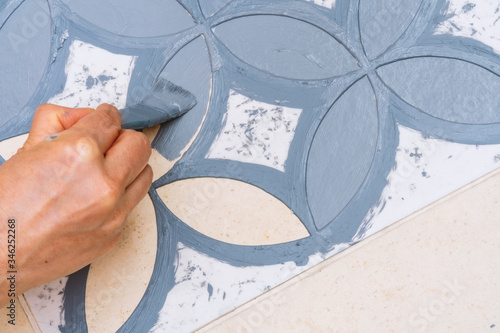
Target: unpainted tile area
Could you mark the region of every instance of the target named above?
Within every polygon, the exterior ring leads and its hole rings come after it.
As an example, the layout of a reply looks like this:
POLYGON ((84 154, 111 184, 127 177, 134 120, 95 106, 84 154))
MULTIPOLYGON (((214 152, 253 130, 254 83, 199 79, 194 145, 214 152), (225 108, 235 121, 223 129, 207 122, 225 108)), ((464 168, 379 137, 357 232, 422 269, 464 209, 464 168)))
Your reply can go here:
POLYGON ((419 214, 397 224, 332 258, 242 307, 234 313, 221 318, 199 332, 225 332, 419 332, 494 332, 500 321, 500 284, 500 251, 498 213, 500 209, 500 172, 496 171, 494 175, 478 185, 444 200, 419 214))
POLYGON ((104 327, 109 332, 116 332, 130 316, 143 296, 150 280, 156 256, 157 239, 156 228, 156 221, 153 204, 150 198, 146 196, 128 217, 118 245, 113 251, 98 260, 91 265, 87 281, 85 311, 87 318, 88 333, 102 332, 104 327))
POLYGON ((7 160, 11 158, 24 144, 28 136, 28 134, 24 134, 8 139, 9 140, 0 141, 0 157, 1 157, 5 160, 7 160))
POLYGON ((136 57, 116 54, 90 44, 78 40, 74 40, 69 48, 69 55, 65 65, 66 81, 63 91, 49 99, 49 103, 71 107, 90 107, 95 108, 99 105, 106 102, 120 108, 125 107, 127 96, 124 92, 128 90, 132 72, 135 66, 136 57), (108 59, 108 61, 103 61, 103 59, 108 59))
POLYGON ((210 237, 224 242, 242 245, 263 245, 278 244, 296 240, 309 236, 308 232, 292 211, 276 198, 258 188, 248 184, 230 179, 212 178, 195 178, 175 182, 158 189, 159 195, 173 213, 194 229, 210 237))
POLYGON ((227 112, 223 118, 224 126, 210 148, 206 158, 215 159, 224 159, 263 165, 276 169, 283 172, 289 151, 302 110, 265 103, 257 101, 230 90, 227 105, 227 112))
MULTIPOLYGON (((403 181, 409 192, 385 193, 393 174, 402 168, 399 157, 412 154, 421 161, 431 154, 415 145, 404 147, 404 127, 416 132, 423 139, 441 140, 440 149, 448 149, 443 140, 455 142, 458 154, 477 146, 478 154, 439 196, 465 183, 465 175, 484 174, 484 164, 493 165, 491 150, 485 153, 482 145, 500 143, 496 89, 500 81, 500 58, 488 42, 499 40, 494 38, 473 39, 487 34, 467 30, 467 35, 454 36, 455 17, 473 19, 481 6, 441 0, 419 0, 407 6, 389 6, 370 0, 259 1, 199 0, 147 0, 139 5, 133 0, 90 1, 91 10, 81 0, 11 1, 0 13, 0 41, 10 32, 22 31, 23 15, 32 15, 38 3, 45 22, 39 42, 51 50, 42 85, 37 80, 44 67, 34 62, 34 69, 21 67, 18 60, 32 55, 31 43, 23 44, 21 57, 16 55, 15 44, 3 43, 8 66, 0 67, 1 74, 15 72, 23 79, 28 69, 37 74, 27 87, 25 96, 6 95, 20 113, 5 112, 5 126, 0 120, 0 141, 27 132, 34 108, 45 101, 55 101, 73 106, 102 103, 102 96, 120 106, 139 101, 159 76, 195 93, 199 104, 185 116, 147 134, 154 139, 152 160, 156 179, 149 193, 154 206, 145 205, 139 219, 150 215, 148 236, 157 241, 139 245, 144 235, 132 231, 121 249, 108 260, 69 276, 64 295, 64 313, 54 308, 55 317, 48 318, 41 305, 37 313, 53 330, 80 331, 121 328, 121 331, 191 331, 318 262, 364 238, 369 232, 397 221, 392 217, 372 225, 382 210, 417 193, 423 183, 439 177, 426 163, 416 164, 420 182, 413 184, 408 176, 403 181), (199 192, 213 197, 213 188, 206 183, 221 185, 221 193, 206 211, 193 202, 199 192), (141 272, 136 281, 113 280, 112 272, 128 259, 127 270, 141 272), (259 121, 271 124, 290 123, 274 142, 259 121), (249 99, 251 108, 228 108, 236 95, 249 99), (230 119, 234 112, 249 111, 251 115, 241 122, 230 119), (129 303, 118 290, 136 288, 129 303), (210 158, 210 149, 219 143, 220 152, 215 158, 210 158), (260 157, 248 148, 253 143, 261 149, 260 157), (146 267, 141 265, 141 252, 148 253, 146 267), (110 292, 113 305, 103 306, 110 292), (228 154, 231 150, 241 152, 245 158, 228 154), (79 309, 89 307, 87 317, 79 309), (280 117, 288 110, 293 117, 280 117), (146 27, 141 24, 146 17, 150 18, 146 27), (242 145, 233 146, 226 144, 242 141, 242 145), (258 113, 270 107, 271 113, 258 113), (21 5, 15 12, 12 4, 21 5)), ((408 211, 414 211, 422 206, 415 199, 408 211)), ((496 31, 489 19, 483 26, 496 31)), ((432 166, 440 163, 435 154, 432 166)))

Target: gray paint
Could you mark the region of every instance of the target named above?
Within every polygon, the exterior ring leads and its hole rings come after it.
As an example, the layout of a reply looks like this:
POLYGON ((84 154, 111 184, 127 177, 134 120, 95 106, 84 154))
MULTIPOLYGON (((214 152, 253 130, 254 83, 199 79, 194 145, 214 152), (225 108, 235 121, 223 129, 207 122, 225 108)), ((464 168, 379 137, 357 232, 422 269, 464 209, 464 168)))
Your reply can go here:
POLYGON ((23 4, 17 8, 5 23, 0 21, 0 74, 0 107, 2 114, 0 118, 0 127, 6 123, 9 119, 17 114, 19 110, 28 102, 35 92, 44 73, 49 60, 50 48, 50 18, 48 14, 48 6, 44 0, 33 0, 35 5, 29 6, 23 4))
POLYGON ((213 294, 213 287, 209 282, 207 285, 208 298, 209 302, 213 294))
POLYGON ((199 5, 201 9, 204 16, 208 17, 212 16, 220 10, 230 2, 233 0, 199 0, 199 5))
POLYGON ((284 17, 264 15, 257 15, 239 18, 224 23, 214 28, 214 33, 230 51, 243 61, 266 72, 286 78, 307 80, 320 79, 337 76, 358 69, 355 59, 351 57, 348 51, 329 34, 308 23, 284 17))
POLYGON ((377 72, 385 83, 401 98, 411 105, 435 117, 453 122, 469 124, 485 124, 493 122, 500 122, 500 78, 495 74, 474 64, 459 60, 440 58, 420 57, 399 61, 379 68, 377 72))
MULTIPOLYGON (((337 0, 335 8, 330 10, 306 1, 275 0, 271 1, 239 0, 213 3, 184 0, 157 3, 159 9, 172 9, 184 21, 151 19, 148 27, 137 27, 137 19, 147 16, 140 8, 127 22, 123 32, 116 15, 106 22, 112 3, 95 2, 95 6, 104 6, 103 10, 73 12, 59 0, 48 0, 51 7, 52 31, 51 60, 41 83, 22 104, 7 95, 2 99, 15 104, 16 117, 0 126, 0 140, 27 132, 35 107, 61 91, 65 80, 64 67, 72 40, 77 38, 116 53, 138 56, 130 84, 127 104, 139 104, 160 76, 193 92, 199 104, 183 117, 161 128, 154 145, 167 159, 177 158, 202 124, 199 135, 174 167, 154 183, 149 193, 155 206, 158 231, 158 251, 152 277, 143 299, 119 332, 145 332, 155 325, 167 294, 175 285, 176 256, 178 242, 236 266, 266 265, 292 261, 304 266, 312 253, 326 252, 338 243, 350 243, 369 209, 378 202, 389 172, 395 165, 395 156, 398 140, 397 123, 422 131, 423 135, 470 144, 500 143, 500 125, 496 114, 485 113, 473 102, 472 109, 449 113, 444 106, 440 111, 445 119, 439 119, 427 107, 439 104, 441 98, 453 95, 446 86, 433 85, 438 94, 433 95, 418 85, 419 76, 405 83, 412 91, 397 91, 401 74, 422 57, 429 57, 420 68, 452 80, 460 76, 446 76, 445 69, 460 70, 465 62, 475 68, 470 72, 494 85, 500 74, 500 57, 490 48, 472 39, 433 35, 433 28, 445 18, 446 0, 423 0, 410 23, 407 17, 388 22, 388 32, 380 34, 379 41, 362 36, 360 28, 365 29, 368 12, 360 13, 360 1, 337 0), (269 246, 238 246, 217 241, 197 232, 172 214, 158 196, 156 189, 174 181, 205 176, 229 178, 253 184, 279 199, 297 215, 312 236, 300 240, 269 246), (283 172, 262 166, 223 160, 208 160, 204 157, 222 125, 229 89, 261 102, 303 109, 283 172), (320 207, 322 198, 310 198, 315 176, 307 170, 321 170, 327 174, 325 166, 335 153, 330 151, 320 158, 320 143, 328 143, 328 123, 338 128, 351 117, 342 105, 344 98, 359 96, 360 113, 364 103, 373 111, 372 103, 364 102, 360 98, 373 100, 374 93, 378 115, 378 132, 368 126, 370 122, 359 115, 359 126, 366 129, 366 142, 349 131, 336 132, 335 139, 375 150, 369 169, 370 153, 364 151, 357 156, 345 154, 357 164, 354 169, 358 176, 349 175, 340 161, 332 161, 329 182, 342 175, 351 180, 340 186, 348 190, 325 192, 335 204, 323 217, 314 207, 315 221, 309 205, 320 207), (234 40, 227 32, 230 28, 247 30, 231 32, 249 40, 234 40), (128 34, 160 36, 174 32, 171 36, 140 38, 122 36, 128 34), (327 53, 308 40, 324 43, 333 52, 327 53), (260 52, 262 38, 281 47, 267 46, 260 52), (284 35, 281 25, 273 22, 279 22, 296 35, 284 35), (90 25, 78 12, 99 25, 90 25), (408 26, 403 30, 390 24, 408 26), (297 52, 272 52, 292 49, 297 52), (68 29, 69 39, 62 38, 68 29), (243 53, 247 45, 248 59, 243 53), (416 104, 422 100, 423 110, 416 104), (213 17, 206 13, 218 11, 213 17)), ((70 277, 65 295, 65 325, 61 331, 86 332, 84 307, 86 270, 70 277)), ((3 23, 22 0, 10 1, 0 14, 3 23)), ((134 4, 128 0, 117 13, 125 17, 134 4)), ((154 11, 153 2, 136 5, 154 11)), ((487 96, 480 92, 479 98, 493 98, 486 89, 487 96)), ((33 2, 26 2, 21 6, 33 6, 33 2)), ((0 67, 2 79, 7 71, 0 67)), ((2 117, 10 112, 2 108, 2 117)), ((362 7, 371 5, 363 0, 362 7)), ((380 8, 371 14, 384 12, 380 8)), ((25 69, 16 67, 20 74, 25 69)))
POLYGON ((322 229, 340 213, 359 189, 369 171, 375 152, 378 129, 378 118, 376 102, 372 88, 367 78, 363 78, 352 86, 346 93, 339 98, 323 120, 319 127, 312 144, 307 165, 307 192, 308 202, 317 228, 322 229))
POLYGON ((166 124, 161 128, 158 136, 153 145, 163 156, 170 160, 174 160, 180 156, 180 152, 188 145, 200 126, 207 111, 207 106, 209 101, 211 88, 212 71, 206 43, 202 37, 199 37, 182 48, 179 52, 167 65, 160 76, 190 91, 196 98, 197 104, 189 113, 182 117, 166 124))
POLYGON ((387 48, 396 42, 409 26, 421 4, 422 0, 405 1, 393 0, 384 0, 380 1, 366 0, 361 0, 359 11, 362 43, 368 59, 374 59, 387 50, 387 48))
POLYGON ((62 0, 70 9, 91 23, 101 28, 109 31, 118 35, 137 37, 153 37, 174 34, 194 26, 194 22, 178 2, 174 0, 165 0, 161 1, 153 0, 108 0, 104 1, 100 0, 62 0))
POLYGON ((173 84, 169 81, 161 78, 154 83, 151 92, 137 105, 126 107, 120 110, 122 117, 122 128, 127 129, 142 129, 154 126, 182 116, 193 108, 197 102, 195 96, 191 93, 183 88, 173 84))

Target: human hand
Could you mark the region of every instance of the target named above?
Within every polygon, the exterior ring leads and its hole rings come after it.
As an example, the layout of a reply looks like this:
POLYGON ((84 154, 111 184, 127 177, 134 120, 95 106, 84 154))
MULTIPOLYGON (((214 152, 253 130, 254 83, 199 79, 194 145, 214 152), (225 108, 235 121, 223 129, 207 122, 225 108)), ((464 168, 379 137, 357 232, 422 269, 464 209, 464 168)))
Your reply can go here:
MULTIPOLYGON (((152 147, 144 134, 131 130, 121 130, 121 115, 115 107, 104 104, 95 109, 73 109, 47 104, 39 107, 35 115, 30 133, 26 142, 17 154, 0 166, 0 268, 5 275, 8 270, 7 223, 8 219, 15 219, 16 250, 15 254, 16 280, 16 296, 29 289, 74 272, 111 250, 117 244, 126 217, 147 193, 152 181, 153 174, 148 162, 152 147), (46 137, 55 133, 60 133, 53 141, 45 141, 46 137)), ((0 305, 8 302, 6 277, 0 280, 0 305)))

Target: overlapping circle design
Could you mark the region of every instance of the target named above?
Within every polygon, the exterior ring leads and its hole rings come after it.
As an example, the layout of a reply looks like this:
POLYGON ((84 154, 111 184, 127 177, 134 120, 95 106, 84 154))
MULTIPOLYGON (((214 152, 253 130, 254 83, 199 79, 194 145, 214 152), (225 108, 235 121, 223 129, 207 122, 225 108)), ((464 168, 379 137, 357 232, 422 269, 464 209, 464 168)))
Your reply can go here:
MULTIPOLYGON (((197 96, 198 105, 184 117, 162 126, 152 145, 169 160, 180 158, 170 171, 154 182, 149 192, 155 207, 158 230, 158 253, 151 283, 137 308, 119 332, 149 331, 158 319, 148 314, 160 311, 169 289, 174 286, 174 264, 178 242, 233 265, 268 265, 291 261, 304 265, 312 253, 330 251, 336 244, 352 242, 370 208, 378 203, 388 175, 395 163, 399 124, 436 138, 471 144, 500 144, 500 56, 489 47, 472 39, 434 33, 436 26, 445 19, 446 1, 428 0, 397 2, 388 7, 371 0, 337 0, 332 9, 309 1, 193 0, 105 1, 42 0, 36 1, 12 0, 0 6, 0 41, 19 48, 30 68, 2 70, 6 77, 16 75, 19 82, 0 84, 2 101, 0 141, 27 132, 34 108, 59 92, 62 87, 45 82, 64 82, 69 40, 78 39, 118 54, 135 55, 138 61, 131 80, 127 102, 132 104, 140 99, 143 87, 150 88, 157 77, 164 76, 186 86, 197 96), (217 241, 193 229, 172 213, 160 198, 156 189, 174 182, 199 177, 226 178, 254 185, 283 202, 303 223, 311 236, 283 244, 256 246, 242 246, 217 241), (208 151, 223 127, 230 90, 258 101, 302 110, 283 171, 268 166, 225 159, 207 159, 208 151), (39 37, 27 43, 12 34, 17 17, 30 17, 32 24, 29 28, 39 37), (92 6, 103 9, 92 15, 92 6), (117 22, 109 19, 108 13, 114 13, 117 22), (15 89, 22 89, 24 98, 15 93, 15 89), (152 20, 147 24, 140 18, 146 16, 152 20), (177 68, 187 68, 189 73, 181 73, 177 68)), ((65 298, 65 331, 86 331, 85 315, 81 310, 85 301, 82 295, 88 268, 69 278, 65 298)), ((4 58, 11 60, 6 47, 4 58)), ((20 22, 19 29, 29 29, 20 22)))

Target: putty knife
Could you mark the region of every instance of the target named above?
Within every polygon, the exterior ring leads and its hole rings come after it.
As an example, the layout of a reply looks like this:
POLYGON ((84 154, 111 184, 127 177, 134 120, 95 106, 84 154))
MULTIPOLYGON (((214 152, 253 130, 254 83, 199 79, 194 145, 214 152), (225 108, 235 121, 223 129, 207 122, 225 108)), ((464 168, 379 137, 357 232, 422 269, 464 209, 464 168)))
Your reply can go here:
POLYGON ((164 79, 158 79, 153 86, 152 92, 145 97, 139 104, 121 109, 122 119, 122 128, 127 129, 141 129, 160 124, 181 116, 193 108, 197 103, 195 96, 190 92, 164 79))
MULTIPOLYGON (((168 121, 181 116, 193 108, 197 103, 195 96, 190 92, 164 79, 158 79, 153 86, 152 92, 145 97, 139 104, 121 109, 120 112, 122 115, 122 129, 142 129, 154 126, 168 121)), ((51 141, 57 137, 60 133, 56 133, 46 137, 45 141, 51 141)))

